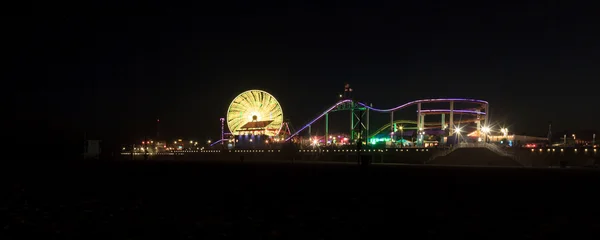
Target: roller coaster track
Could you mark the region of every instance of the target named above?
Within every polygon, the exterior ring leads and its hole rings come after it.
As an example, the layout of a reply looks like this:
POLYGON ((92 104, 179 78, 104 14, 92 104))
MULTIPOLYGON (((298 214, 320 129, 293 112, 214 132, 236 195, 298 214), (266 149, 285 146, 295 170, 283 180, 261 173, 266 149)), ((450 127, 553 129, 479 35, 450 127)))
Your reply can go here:
MULTIPOLYGON (((483 105, 487 105, 489 103, 487 101, 474 99, 448 98, 441 99, 425 99, 412 101, 398 106, 393 108, 387 109, 381 109, 372 107, 367 104, 359 102, 356 102, 356 104, 360 105, 372 111, 385 113, 388 112, 392 112, 403 109, 410 106, 421 103, 428 103, 451 102, 464 102, 475 103, 483 105)), ((297 131, 284 140, 288 141, 313 124, 327 114, 333 110, 338 106, 345 103, 354 102, 350 99, 346 99, 338 102, 329 108, 312 120, 306 124, 297 131)), ((485 115, 487 113, 478 111, 464 110, 453 110, 454 113, 479 114, 485 115)), ((436 110, 422 110, 421 113, 437 113, 450 112, 450 110, 442 109, 438 109, 436 110)))
MULTIPOLYGON (((383 126, 374 132, 370 134, 370 138, 378 134, 387 129, 387 130, 391 129, 391 125, 392 124, 388 123, 383 126)), ((395 119, 394 124, 412 124, 416 125, 417 121, 409 120, 396 120, 395 119)), ((425 122, 425 129, 431 128, 433 126, 441 126, 441 122, 425 122)), ((466 123, 475 122, 475 119, 467 119, 469 120, 455 121, 459 124, 466 123)), ((402 128, 412 130, 417 128, 416 126, 414 127, 404 127, 402 128)))

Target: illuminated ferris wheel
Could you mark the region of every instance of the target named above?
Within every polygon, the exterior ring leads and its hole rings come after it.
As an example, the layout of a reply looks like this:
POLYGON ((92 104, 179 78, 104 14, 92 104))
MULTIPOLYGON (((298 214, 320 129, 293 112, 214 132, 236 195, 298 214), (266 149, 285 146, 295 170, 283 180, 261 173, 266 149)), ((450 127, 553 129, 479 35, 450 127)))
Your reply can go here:
POLYGON ((227 125, 233 135, 251 134, 273 136, 277 135, 281 129, 283 121, 283 114, 282 109, 278 101, 270 94, 261 90, 248 90, 238 95, 231 103, 227 112, 227 125))

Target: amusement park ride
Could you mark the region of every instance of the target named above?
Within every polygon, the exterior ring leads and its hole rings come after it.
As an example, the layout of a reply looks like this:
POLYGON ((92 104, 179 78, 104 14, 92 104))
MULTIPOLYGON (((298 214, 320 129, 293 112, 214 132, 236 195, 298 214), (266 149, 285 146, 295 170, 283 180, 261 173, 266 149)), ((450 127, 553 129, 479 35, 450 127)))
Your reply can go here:
MULTIPOLYGON (((424 99, 412 101, 393 108, 385 109, 374 108, 371 104, 367 104, 354 100, 352 88, 347 83, 338 102, 301 127, 297 131, 293 131, 289 122, 284 121, 282 108, 278 101, 270 94, 261 90, 248 90, 235 97, 228 108, 226 118, 221 118, 221 140, 214 142, 211 146, 218 144, 226 144, 230 147, 243 146, 247 144, 293 142, 298 143, 301 138, 300 133, 307 131, 311 135, 311 126, 324 117, 325 125, 325 137, 329 135, 329 114, 333 112, 348 111, 350 116, 349 132, 348 137, 350 143, 359 142, 369 143, 376 135, 387 132, 389 142, 396 142, 397 130, 417 130, 417 144, 421 144, 426 130, 437 129, 443 130, 445 137, 460 134, 463 123, 476 123, 476 133, 485 132, 488 121, 489 103, 483 100, 456 98, 424 99), (370 128, 370 116, 372 112, 389 114, 390 122, 372 132, 370 128), (394 113, 414 105, 417 107, 417 113, 416 120, 400 120, 394 119, 394 113), (449 103, 449 109, 424 109, 422 105, 431 103, 449 103), (425 122, 426 115, 441 115, 441 122, 425 122), (455 114, 464 115, 472 115, 476 118, 457 121, 459 125, 455 125, 455 114), (468 109, 455 109, 455 103, 469 103, 476 106, 468 109), (225 121, 230 132, 226 134, 224 127, 225 121), (416 127, 407 127, 402 124, 412 124, 416 127), (448 121, 446 124, 446 116, 448 116, 448 121)), ((440 139, 444 142, 444 136, 440 139)))

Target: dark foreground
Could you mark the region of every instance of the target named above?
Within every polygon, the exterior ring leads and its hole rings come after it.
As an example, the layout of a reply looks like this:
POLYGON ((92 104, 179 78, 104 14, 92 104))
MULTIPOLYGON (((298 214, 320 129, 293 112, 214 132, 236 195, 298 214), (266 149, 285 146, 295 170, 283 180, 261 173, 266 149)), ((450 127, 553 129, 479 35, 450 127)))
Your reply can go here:
POLYGON ((445 239, 471 237, 487 239, 599 239, 600 219, 599 172, 590 170, 405 166, 372 166, 365 170, 353 165, 325 164, 228 164, 224 165, 203 163, 129 163, 84 164, 55 166, 3 167, 2 172, 3 197, 0 203, 0 211, 2 215, 0 239, 41 237, 51 239, 72 237, 78 239, 367 239, 397 236, 411 239, 436 237, 445 239))

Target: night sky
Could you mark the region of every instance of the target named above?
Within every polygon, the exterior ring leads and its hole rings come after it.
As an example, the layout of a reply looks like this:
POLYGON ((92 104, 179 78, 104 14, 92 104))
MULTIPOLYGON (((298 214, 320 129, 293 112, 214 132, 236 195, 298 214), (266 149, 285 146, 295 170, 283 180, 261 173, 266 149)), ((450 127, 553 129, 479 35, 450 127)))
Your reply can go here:
MULTIPOLYGON (((282 104, 284 115, 298 128, 335 102, 345 82, 350 83, 359 99, 382 108, 393 107, 415 99, 445 97, 476 98, 490 101, 492 120, 507 126, 514 132, 545 136, 549 120, 556 130, 600 129, 600 96, 599 92, 600 40, 595 7, 570 3, 510 4, 497 0, 496 4, 470 1, 464 4, 415 1, 364 2, 340 1, 333 3, 294 1, 278 1, 259 3, 250 0, 243 4, 228 1, 206 5, 203 0, 192 4, 159 3, 145 1, 136 3, 87 3, 76 5, 37 5, 25 16, 6 18, 10 50, 9 82, 4 91, 14 96, 15 135, 49 140, 82 139, 85 131, 89 137, 118 142, 136 141, 154 135, 156 118, 161 120, 160 134, 165 138, 217 139, 220 133, 219 118, 224 116, 231 100, 244 90, 263 89, 273 94, 282 104)), ((388 115, 372 115, 375 122, 387 122, 388 115)), ((407 119, 417 119, 411 109, 405 113, 407 119)), ((347 121, 346 114, 338 118, 347 121)))

